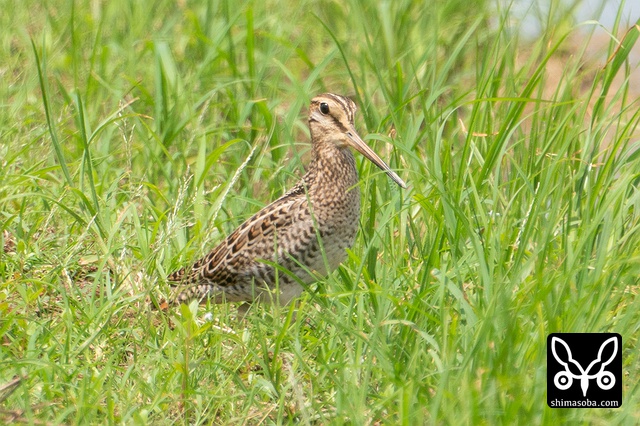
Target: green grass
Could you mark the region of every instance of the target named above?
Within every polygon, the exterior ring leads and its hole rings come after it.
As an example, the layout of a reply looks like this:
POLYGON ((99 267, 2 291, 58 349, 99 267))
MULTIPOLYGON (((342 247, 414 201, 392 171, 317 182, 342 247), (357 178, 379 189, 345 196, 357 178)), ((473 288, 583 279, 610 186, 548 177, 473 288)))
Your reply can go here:
POLYGON ((640 423, 640 353, 637 349, 640 325, 640 204, 639 104, 628 58, 638 36, 638 26, 627 33, 620 48, 613 38, 599 57, 589 56, 592 25, 577 25, 558 2, 544 18, 541 38, 521 41, 518 24, 492 2, 454 0, 439 2, 262 2, 80 2, 56 0, 22 3, 0 17, 0 204, 0 242, 8 245, 0 260, 0 389, 16 379, 16 385, 0 391, 0 423, 15 421, 36 424, 455 424, 640 423), (244 323, 235 322, 235 306, 210 306, 214 321, 204 321, 205 307, 188 306, 162 313, 151 307, 170 293, 164 276, 206 252, 246 218, 294 184, 310 157, 305 112, 311 96, 326 91, 350 95, 360 107, 357 126, 368 142, 411 186, 401 191, 372 165, 359 159, 363 200, 361 230, 345 264, 289 307, 255 306, 244 323), (546 405, 546 336, 558 332, 619 332, 623 337, 624 405, 617 409, 549 409, 546 405))

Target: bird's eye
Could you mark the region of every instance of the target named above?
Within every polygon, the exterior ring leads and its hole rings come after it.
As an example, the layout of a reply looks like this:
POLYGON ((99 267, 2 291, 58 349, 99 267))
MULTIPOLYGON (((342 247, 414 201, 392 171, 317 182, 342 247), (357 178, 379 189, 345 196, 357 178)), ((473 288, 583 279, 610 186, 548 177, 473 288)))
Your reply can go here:
POLYGON ((324 114, 328 114, 329 112, 329 105, 327 103, 323 102, 320 105, 320 111, 324 114))

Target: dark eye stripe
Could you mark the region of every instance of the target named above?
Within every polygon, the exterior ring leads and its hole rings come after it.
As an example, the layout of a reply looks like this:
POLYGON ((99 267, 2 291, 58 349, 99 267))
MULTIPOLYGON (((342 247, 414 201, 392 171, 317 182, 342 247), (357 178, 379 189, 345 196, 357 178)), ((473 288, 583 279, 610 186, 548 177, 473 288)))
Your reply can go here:
POLYGON ((332 117, 334 121, 337 126, 342 132, 346 133, 348 130, 343 124, 342 122, 341 122, 337 119, 333 117, 332 117))
POLYGON ((345 112, 350 123, 354 123, 354 118, 355 112, 357 108, 354 103, 350 99, 331 93, 327 93, 323 95, 330 98, 334 101, 340 105, 341 109, 345 112))

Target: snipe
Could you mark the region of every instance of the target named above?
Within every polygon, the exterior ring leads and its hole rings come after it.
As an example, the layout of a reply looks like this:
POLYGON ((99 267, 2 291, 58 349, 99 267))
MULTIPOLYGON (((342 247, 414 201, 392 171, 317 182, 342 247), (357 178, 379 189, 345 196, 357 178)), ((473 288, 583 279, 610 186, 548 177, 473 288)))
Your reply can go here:
POLYGON ((405 183, 359 137, 354 126, 354 117, 357 107, 351 99, 327 92, 312 99, 309 112, 309 124, 312 142, 312 160, 306 174, 290 191, 252 216, 207 255, 188 267, 171 274, 167 279, 182 288, 173 301, 177 303, 209 298, 216 303, 224 302, 251 301, 267 296, 284 305, 298 296, 303 288, 298 281, 308 284, 335 269, 346 257, 345 249, 352 246, 358 227, 360 212, 360 196, 355 158, 349 148, 354 148, 386 173, 401 187, 406 188, 405 183), (279 293, 271 292, 277 288, 279 293))

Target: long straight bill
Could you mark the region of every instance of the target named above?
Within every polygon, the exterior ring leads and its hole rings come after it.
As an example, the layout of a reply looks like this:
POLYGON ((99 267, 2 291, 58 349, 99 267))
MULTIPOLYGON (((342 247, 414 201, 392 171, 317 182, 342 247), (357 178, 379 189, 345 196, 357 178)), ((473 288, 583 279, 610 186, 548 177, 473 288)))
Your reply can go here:
POLYGON ((355 129, 351 129, 347 134, 352 142, 352 146, 359 152, 387 174, 387 175, 401 187, 406 189, 407 187, 404 181, 393 171, 390 168, 358 135, 355 131, 355 129))

